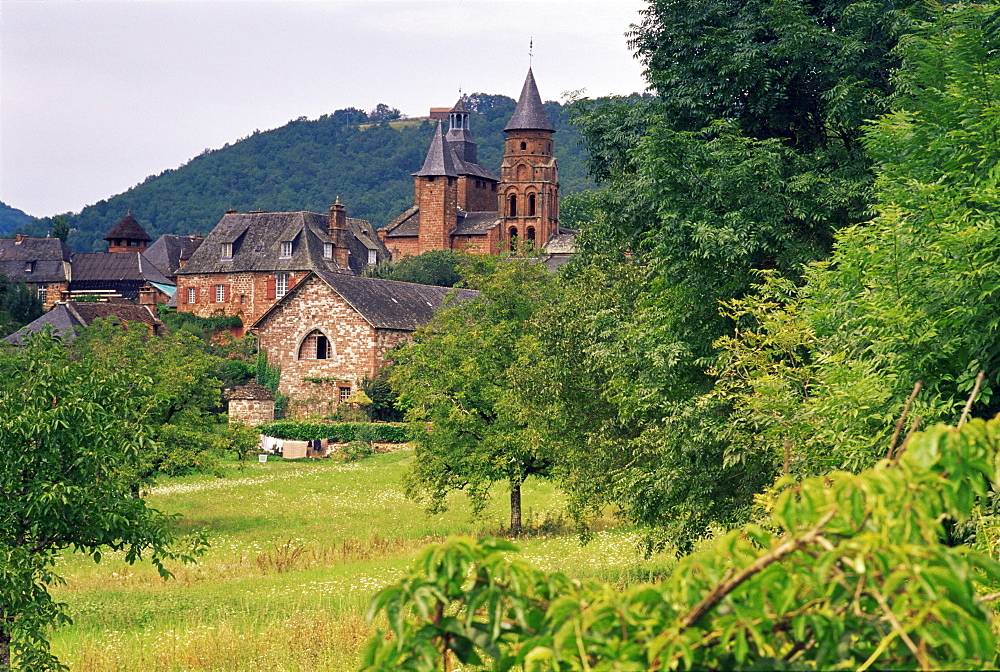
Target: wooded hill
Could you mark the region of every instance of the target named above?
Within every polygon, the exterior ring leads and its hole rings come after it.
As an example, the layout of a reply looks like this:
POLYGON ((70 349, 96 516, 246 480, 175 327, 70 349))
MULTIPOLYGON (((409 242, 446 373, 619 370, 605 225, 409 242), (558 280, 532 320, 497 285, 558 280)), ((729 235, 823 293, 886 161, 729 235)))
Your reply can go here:
MULTIPOLYGON (((350 107, 312 121, 302 117, 276 129, 257 133, 217 150, 207 150, 177 169, 166 170, 121 194, 86 207, 80 213, 66 215, 72 231, 67 242, 74 251, 103 251, 106 246, 102 236, 129 210, 154 239, 162 234, 207 234, 227 209, 325 212, 337 196, 347 207, 349 216, 367 219, 380 228, 412 204, 412 173, 421 167, 435 124, 427 119, 387 120, 383 104, 373 123, 367 113, 350 107)), ((477 93, 469 96, 467 104, 473 112, 471 126, 479 147, 480 162, 498 174, 503 151, 503 128, 516 107, 514 98, 477 93)), ((559 102, 545 103, 546 111, 557 129, 556 148, 564 193, 572 193, 593 186, 586 174, 586 152, 580 145, 580 133, 569 123, 568 112, 559 102)), ((18 231, 44 237, 51 229, 51 217, 23 225, 18 231)))
POLYGON ((0 235, 3 235, 21 226, 29 224, 33 219, 31 216, 18 209, 11 207, 4 203, 0 202, 0 235))

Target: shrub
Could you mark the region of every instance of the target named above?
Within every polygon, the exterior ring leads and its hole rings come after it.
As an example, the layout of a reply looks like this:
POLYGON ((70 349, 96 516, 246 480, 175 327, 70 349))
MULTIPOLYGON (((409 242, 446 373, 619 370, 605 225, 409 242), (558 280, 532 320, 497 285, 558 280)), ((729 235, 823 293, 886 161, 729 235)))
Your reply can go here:
POLYGON ((337 443, 345 443, 356 440, 387 443, 402 443, 408 441, 406 425, 401 423, 340 423, 305 421, 280 420, 261 424, 257 429, 261 434, 287 440, 310 440, 325 438, 337 443))
POLYGON ((365 441, 359 440, 349 441, 340 452, 342 459, 347 462, 353 462, 370 456, 374 454, 374 450, 371 444, 365 441))

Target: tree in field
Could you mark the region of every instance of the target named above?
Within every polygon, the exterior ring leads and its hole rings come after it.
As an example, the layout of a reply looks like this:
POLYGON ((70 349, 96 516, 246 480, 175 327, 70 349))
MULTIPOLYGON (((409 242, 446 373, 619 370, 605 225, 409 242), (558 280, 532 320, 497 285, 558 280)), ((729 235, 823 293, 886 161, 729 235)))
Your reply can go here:
POLYGON ((0 338, 9 335, 40 316, 44 313, 43 302, 38 298, 36 293, 23 283, 12 282, 7 276, 0 274, 0 338))
POLYGON ((722 340, 717 396, 734 406, 735 441, 748 453, 779 452, 790 441, 794 469, 810 474, 834 468, 861 469, 877 460, 916 381, 924 382, 912 411, 929 423, 957 417, 981 370, 986 374, 974 410, 987 417, 997 413, 996 382, 1000 369, 999 327, 995 306, 1000 290, 1000 264, 995 253, 1000 243, 1000 184, 995 166, 1000 158, 996 139, 1000 133, 1000 45, 995 28, 1000 7, 995 3, 936 8, 934 18, 900 43, 903 64, 896 76, 898 92, 892 111, 872 125, 864 141, 878 168, 876 216, 871 222, 840 231, 831 262, 812 266, 801 289, 769 276, 759 296, 728 304, 743 329, 722 340))
POLYGON ((391 634, 377 632, 362 657, 364 671, 428 671, 470 665, 496 670, 554 671, 631 670, 997 669, 998 657, 991 602, 999 598, 1000 566, 988 548, 955 547, 942 543, 946 521, 967 521, 976 515, 976 498, 997 485, 997 456, 1000 452, 1000 421, 974 420, 960 429, 940 425, 914 436, 889 458, 859 475, 837 472, 800 481, 784 478, 769 495, 767 521, 729 532, 698 553, 682 560, 665 581, 622 589, 593 580, 578 581, 558 573, 548 574, 511 555, 512 543, 460 539, 425 548, 407 577, 373 597, 368 618, 384 611, 391 634))
POLYGON ((204 544, 199 536, 180 546, 170 527, 172 518, 147 506, 138 493, 143 483, 136 476, 144 454, 151 449, 152 379, 136 368, 101 369, 72 356, 55 338, 45 333, 30 339, 24 347, 0 349, 0 445, 5 453, 0 461, 0 671, 9 668, 37 671, 62 668, 48 652, 48 628, 70 622, 64 605, 54 602, 47 589, 60 580, 53 567, 59 555, 70 550, 85 553, 98 562, 107 550, 124 551, 125 561, 132 563, 146 555, 165 577, 169 574, 163 563, 169 559, 192 559, 204 544))
POLYGON ((482 509, 494 483, 505 483, 510 489, 511 531, 516 534, 521 529, 521 485, 529 476, 551 476, 556 465, 552 452, 522 418, 513 382, 520 349, 531 334, 533 316, 553 295, 555 283, 543 264, 523 259, 501 260, 487 258, 469 261, 462 278, 482 292, 476 299, 451 303, 416 333, 414 341, 396 352, 390 382, 399 394, 399 404, 405 408, 416 449, 416 459, 406 487, 410 496, 427 501, 431 510, 443 509, 450 491, 465 490, 477 511, 482 509))
POLYGON ((405 257, 395 262, 386 262, 365 270, 366 276, 413 283, 450 287, 455 286, 461 279, 459 268, 463 253, 450 250, 432 250, 420 254, 405 257))

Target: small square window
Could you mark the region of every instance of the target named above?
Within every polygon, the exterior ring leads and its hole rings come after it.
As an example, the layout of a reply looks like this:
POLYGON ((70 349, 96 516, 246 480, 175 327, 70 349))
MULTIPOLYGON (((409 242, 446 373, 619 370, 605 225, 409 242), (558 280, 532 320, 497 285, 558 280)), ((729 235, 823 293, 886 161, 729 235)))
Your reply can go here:
POLYGON ((292 241, 285 241, 280 243, 280 253, 279 258, 290 258, 292 255, 292 241))
POLYGON ((339 402, 344 403, 350 398, 351 394, 351 388, 349 387, 343 386, 338 388, 339 390, 339 402))

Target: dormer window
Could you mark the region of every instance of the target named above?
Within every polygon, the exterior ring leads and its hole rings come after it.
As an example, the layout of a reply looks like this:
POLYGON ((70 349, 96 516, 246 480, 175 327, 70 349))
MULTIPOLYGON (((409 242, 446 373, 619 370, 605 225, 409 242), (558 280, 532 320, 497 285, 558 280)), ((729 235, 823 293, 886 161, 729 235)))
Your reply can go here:
POLYGON ((368 250, 368 265, 373 266, 377 264, 377 250, 368 250))
POLYGON ((34 262, 32 261, 29 261, 25 262, 24 272, 27 273, 31 273, 33 270, 34 262))
POLYGON ((323 243, 323 259, 333 259, 333 250, 334 248, 333 243, 323 243))
POLYGON ((292 254, 292 241, 284 241, 280 243, 280 251, 279 258, 286 259, 291 258, 292 254))
POLYGON ((226 243, 222 243, 221 248, 222 248, 221 257, 222 261, 231 261, 233 257, 233 244, 230 242, 226 243))

